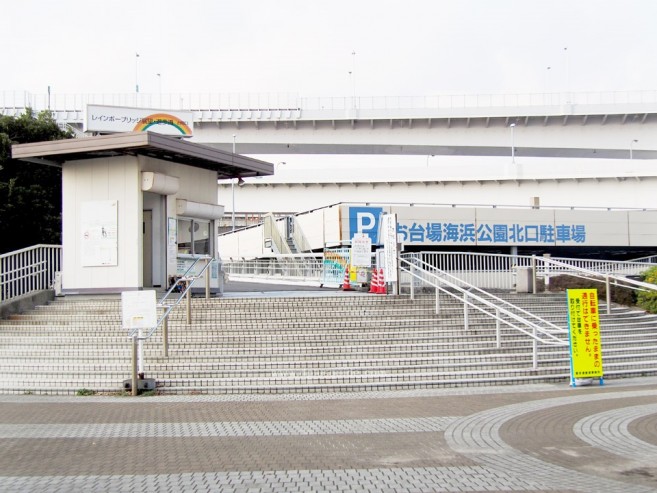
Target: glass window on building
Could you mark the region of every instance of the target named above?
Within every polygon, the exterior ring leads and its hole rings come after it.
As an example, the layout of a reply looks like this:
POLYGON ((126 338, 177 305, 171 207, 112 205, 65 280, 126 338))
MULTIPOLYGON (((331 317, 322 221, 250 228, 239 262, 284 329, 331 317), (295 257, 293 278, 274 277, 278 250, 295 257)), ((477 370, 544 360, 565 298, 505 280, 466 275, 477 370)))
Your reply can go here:
POLYGON ((211 255, 211 222, 206 220, 178 219, 178 235, 177 239, 178 245, 178 254, 207 255, 211 255))
POLYGON ((194 225, 193 230, 193 253, 197 255, 208 255, 211 253, 210 248, 211 248, 210 241, 210 221, 200 221, 193 221, 194 225))

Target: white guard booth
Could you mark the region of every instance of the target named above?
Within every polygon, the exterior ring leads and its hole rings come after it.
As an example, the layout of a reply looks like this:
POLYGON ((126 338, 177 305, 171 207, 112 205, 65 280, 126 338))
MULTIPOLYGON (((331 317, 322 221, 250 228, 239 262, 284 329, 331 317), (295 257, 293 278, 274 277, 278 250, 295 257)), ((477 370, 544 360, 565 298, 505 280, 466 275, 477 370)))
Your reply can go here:
MULTIPOLYGON (((12 147, 12 158, 43 164, 61 166, 63 197, 62 224, 63 263, 62 272, 62 290, 63 294, 114 293, 145 288, 166 288, 199 256, 218 257, 216 244, 217 228, 214 222, 223 215, 224 207, 217 203, 218 179, 273 175, 272 164, 181 139, 149 132, 131 132, 103 136, 16 145, 12 147)), ((212 291, 221 291, 224 280, 216 261, 210 271, 212 291)))

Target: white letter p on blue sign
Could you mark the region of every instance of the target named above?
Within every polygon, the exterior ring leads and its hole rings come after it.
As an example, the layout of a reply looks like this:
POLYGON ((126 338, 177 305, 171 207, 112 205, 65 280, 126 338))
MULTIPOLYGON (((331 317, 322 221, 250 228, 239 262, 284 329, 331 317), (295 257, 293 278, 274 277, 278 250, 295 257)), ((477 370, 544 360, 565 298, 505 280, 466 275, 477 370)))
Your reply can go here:
POLYGON ((363 233, 369 235, 373 243, 378 243, 378 223, 383 210, 381 207, 349 207, 348 211, 349 223, 349 231, 348 238, 352 239, 355 234, 363 233))
POLYGON ((356 216, 357 218, 357 233, 366 233, 372 230, 376 227, 376 218, 373 213, 367 212, 358 212, 356 216))

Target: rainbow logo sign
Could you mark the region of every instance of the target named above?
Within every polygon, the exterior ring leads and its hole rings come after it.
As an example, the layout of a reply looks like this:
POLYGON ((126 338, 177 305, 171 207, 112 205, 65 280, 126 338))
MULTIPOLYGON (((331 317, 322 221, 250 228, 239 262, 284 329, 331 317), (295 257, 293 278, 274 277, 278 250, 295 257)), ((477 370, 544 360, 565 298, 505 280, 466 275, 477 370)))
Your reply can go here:
POLYGON ((152 126, 164 125, 172 127, 178 131, 181 135, 188 136, 192 136, 192 130, 183 120, 173 115, 166 113, 155 113, 140 119, 133 129, 133 131, 141 131, 139 132, 148 131, 152 126))

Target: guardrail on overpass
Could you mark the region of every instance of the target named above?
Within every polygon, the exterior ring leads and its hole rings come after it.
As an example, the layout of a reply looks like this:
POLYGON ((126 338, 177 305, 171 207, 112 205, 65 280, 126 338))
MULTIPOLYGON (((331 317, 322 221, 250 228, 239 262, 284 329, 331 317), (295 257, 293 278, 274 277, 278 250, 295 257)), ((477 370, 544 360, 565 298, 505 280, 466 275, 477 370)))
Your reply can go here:
POLYGON ((388 111, 393 118, 401 111, 413 111, 413 116, 423 114, 429 116, 437 112, 441 116, 455 110, 455 116, 462 116, 463 110, 471 110, 472 114, 485 116, 495 109, 495 115, 556 114, 622 114, 626 113, 657 112, 657 90, 627 91, 547 93, 485 94, 456 94, 425 96, 367 96, 345 97, 310 97, 282 93, 262 94, 179 93, 172 94, 150 93, 63 94, 34 94, 29 92, 7 91, 0 92, 0 112, 4 114, 18 114, 28 107, 37 111, 48 110, 58 113, 72 113, 81 121, 86 105, 91 104, 195 111, 195 119, 203 120, 206 112, 216 112, 216 118, 222 118, 222 112, 248 112, 248 119, 256 119, 260 117, 256 112, 271 111, 277 112, 276 117, 282 119, 304 119, 309 111, 315 117, 333 118, 336 111, 348 118, 352 111, 376 112, 382 115, 388 111))

